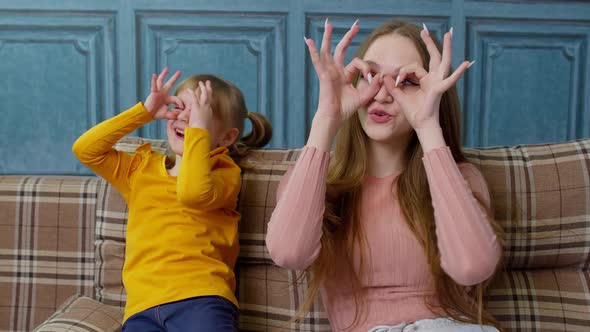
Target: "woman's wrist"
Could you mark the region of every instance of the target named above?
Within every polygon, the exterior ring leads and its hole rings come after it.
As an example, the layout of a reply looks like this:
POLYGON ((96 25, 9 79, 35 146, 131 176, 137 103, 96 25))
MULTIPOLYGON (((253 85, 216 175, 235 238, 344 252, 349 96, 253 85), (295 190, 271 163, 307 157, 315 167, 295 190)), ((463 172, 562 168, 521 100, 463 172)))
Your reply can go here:
POLYGON ((438 123, 429 125, 416 129, 416 133, 423 150, 425 154, 433 150, 443 147, 447 145, 444 138, 441 126, 438 123))
POLYGON ((341 125, 341 120, 315 113, 316 115, 313 120, 309 136, 307 141, 307 145, 317 148, 317 149, 326 152, 330 152, 333 141, 341 125))

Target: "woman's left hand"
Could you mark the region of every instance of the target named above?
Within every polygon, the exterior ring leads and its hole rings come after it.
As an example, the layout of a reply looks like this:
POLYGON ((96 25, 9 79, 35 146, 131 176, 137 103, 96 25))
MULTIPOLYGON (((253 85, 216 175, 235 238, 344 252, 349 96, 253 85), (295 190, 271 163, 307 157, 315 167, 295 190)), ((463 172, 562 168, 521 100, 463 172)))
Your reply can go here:
POLYGON ((447 32, 444 36, 443 51, 442 56, 427 30, 421 30, 421 37, 427 47, 430 56, 429 69, 428 73, 420 63, 409 64, 401 68, 395 82, 391 76, 384 77, 384 84, 387 90, 400 105, 410 125, 417 131, 434 127, 440 127, 439 118, 439 111, 440 101, 443 93, 453 86, 464 73, 473 64, 468 61, 463 62, 453 73, 449 75, 451 67, 451 46, 452 32, 447 32))

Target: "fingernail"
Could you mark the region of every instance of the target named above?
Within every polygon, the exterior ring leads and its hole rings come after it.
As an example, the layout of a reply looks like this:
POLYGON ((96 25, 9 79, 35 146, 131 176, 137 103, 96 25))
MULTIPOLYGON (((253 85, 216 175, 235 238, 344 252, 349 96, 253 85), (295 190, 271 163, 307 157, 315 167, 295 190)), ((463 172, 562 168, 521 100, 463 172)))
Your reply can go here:
POLYGON ((308 39, 305 35, 304 38, 305 43, 307 43, 308 39))
POLYGON ((398 86, 400 77, 399 75, 396 79, 395 86, 396 88, 398 86))
POLYGON ((358 24, 359 20, 358 18, 353 24, 352 23, 351 29, 356 25, 358 24))
POLYGON ((453 27, 451 27, 449 31, 451 37, 452 39, 453 33, 453 27))
POLYGON ((429 36, 429 31, 426 26, 425 23, 421 23, 423 24, 423 29, 429 36))
POLYGON ((474 61, 470 62, 468 66, 466 67, 469 68, 475 63, 475 59, 474 61))
POLYGON ((325 25, 327 25, 329 22, 329 18, 327 17, 325 21, 325 25))
POLYGON ((371 73, 368 73, 367 78, 368 83, 371 84, 372 80, 372 78, 373 78, 371 73))

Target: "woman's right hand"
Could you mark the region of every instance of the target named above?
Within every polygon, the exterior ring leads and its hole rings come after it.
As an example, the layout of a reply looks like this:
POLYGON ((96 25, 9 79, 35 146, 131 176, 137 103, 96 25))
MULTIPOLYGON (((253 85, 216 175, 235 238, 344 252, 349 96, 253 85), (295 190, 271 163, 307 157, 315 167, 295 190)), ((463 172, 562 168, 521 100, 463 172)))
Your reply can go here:
POLYGON ((177 71, 164 85, 164 80, 169 71, 167 67, 156 77, 156 73, 152 75, 150 94, 149 95, 144 103, 144 106, 149 114, 155 119, 164 119, 175 120, 180 113, 180 110, 184 109, 184 105, 181 99, 175 96, 170 96, 170 91, 175 83, 181 75, 181 71, 177 71), (167 108, 169 104, 175 104, 176 108, 171 111, 167 108))
POLYGON ((321 48, 319 54, 313 40, 305 38, 309 53, 320 83, 318 107, 314 120, 319 117, 330 122, 338 128, 342 125, 342 122, 352 116, 360 107, 364 105, 376 95, 381 85, 381 75, 379 74, 372 80, 370 84, 358 89, 351 84, 357 72, 361 72, 366 79, 371 70, 368 64, 358 58, 353 59, 345 68, 344 65, 346 51, 352 40, 359 30, 358 19, 338 44, 334 51, 334 55, 331 54, 332 25, 326 20, 321 48))

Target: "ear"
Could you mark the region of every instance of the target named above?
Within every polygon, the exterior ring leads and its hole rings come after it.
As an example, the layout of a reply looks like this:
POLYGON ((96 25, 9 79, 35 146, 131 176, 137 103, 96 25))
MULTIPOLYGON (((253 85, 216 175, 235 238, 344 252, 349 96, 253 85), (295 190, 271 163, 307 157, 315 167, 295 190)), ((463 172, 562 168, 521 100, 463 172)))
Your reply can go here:
POLYGON ((236 128, 231 128, 227 130, 226 130, 223 135, 221 140, 221 144, 224 146, 229 146, 235 142, 238 138, 239 134, 239 130, 236 128))

